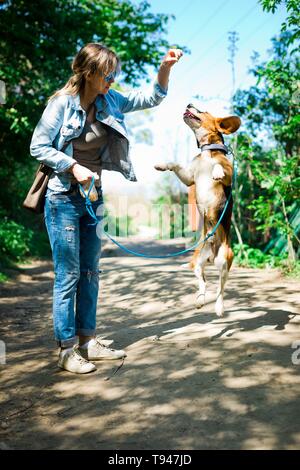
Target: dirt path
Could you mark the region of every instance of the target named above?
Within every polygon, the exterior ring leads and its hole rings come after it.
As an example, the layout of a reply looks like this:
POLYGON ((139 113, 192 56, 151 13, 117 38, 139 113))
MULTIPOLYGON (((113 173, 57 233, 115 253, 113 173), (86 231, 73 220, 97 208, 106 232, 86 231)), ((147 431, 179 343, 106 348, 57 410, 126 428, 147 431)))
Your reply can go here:
MULTIPOLYGON (((0 366, 1 379, 0 404, 0 448, 23 449, 295 449, 300 447, 300 365, 292 364, 292 343, 298 340, 300 346, 299 282, 283 279, 277 271, 265 271, 233 267, 227 288, 226 301, 227 315, 222 319, 217 319, 213 311, 217 272, 212 268, 208 269, 208 290, 207 303, 201 311, 194 308, 196 281, 192 272, 182 269, 183 257, 169 260, 148 260, 125 256, 117 257, 115 248, 106 246, 102 263, 103 272, 98 317, 99 335, 114 340, 115 347, 125 347, 128 355, 123 366, 116 372, 119 363, 100 363, 95 373, 85 376, 78 376, 56 369, 57 353, 52 335, 51 303, 53 275, 51 262, 38 262, 25 266, 16 279, 0 288, 1 340, 6 343, 7 363, 0 366)), ((163 250, 163 245, 157 244, 156 250, 163 250)))

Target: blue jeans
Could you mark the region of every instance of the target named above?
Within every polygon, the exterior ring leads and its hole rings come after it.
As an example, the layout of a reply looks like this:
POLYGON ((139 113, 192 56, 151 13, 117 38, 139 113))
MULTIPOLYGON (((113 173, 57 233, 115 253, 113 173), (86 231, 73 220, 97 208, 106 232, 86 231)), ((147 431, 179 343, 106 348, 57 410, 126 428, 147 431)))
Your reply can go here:
MULTIPOLYGON (((55 276, 53 294, 53 320, 55 337, 60 347, 70 347, 77 342, 76 336, 91 336, 95 334, 96 328, 96 315, 99 284, 99 265, 101 253, 101 237, 99 224, 88 226, 94 221, 87 211, 84 198, 80 194, 76 183, 68 192, 54 192, 48 188, 46 193, 44 213, 45 222, 52 251, 55 276)), ((97 188, 99 199, 91 204, 99 222, 102 221, 103 201, 101 188, 97 188)))

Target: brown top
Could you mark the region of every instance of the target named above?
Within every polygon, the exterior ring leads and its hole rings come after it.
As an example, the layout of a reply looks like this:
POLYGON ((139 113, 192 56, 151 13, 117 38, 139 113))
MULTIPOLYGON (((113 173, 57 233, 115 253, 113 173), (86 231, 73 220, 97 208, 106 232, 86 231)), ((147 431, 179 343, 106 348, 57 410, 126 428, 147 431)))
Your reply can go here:
MULTIPOLYGON (((72 140, 73 148, 73 158, 76 159, 79 164, 84 166, 99 175, 99 180, 95 182, 96 187, 101 185, 101 154, 107 143, 107 132, 100 122, 95 119, 95 111, 93 106, 93 111, 88 115, 81 135, 77 138, 72 140)), ((76 182, 75 178, 72 182, 76 182)))

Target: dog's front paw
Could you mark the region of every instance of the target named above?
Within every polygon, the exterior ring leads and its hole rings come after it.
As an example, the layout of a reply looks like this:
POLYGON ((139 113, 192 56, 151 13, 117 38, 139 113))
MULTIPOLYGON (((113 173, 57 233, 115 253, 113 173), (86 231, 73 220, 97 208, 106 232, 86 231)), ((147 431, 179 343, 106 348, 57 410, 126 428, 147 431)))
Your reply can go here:
POLYGON ((223 168, 220 164, 217 164, 213 167, 212 176, 214 180, 218 180, 222 179, 225 175, 223 168))
POLYGON ((153 167, 157 170, 160 171, 164 171, 168 170, 168 165, 164 163, 160 163, 162 164, 157 164, 153 167))

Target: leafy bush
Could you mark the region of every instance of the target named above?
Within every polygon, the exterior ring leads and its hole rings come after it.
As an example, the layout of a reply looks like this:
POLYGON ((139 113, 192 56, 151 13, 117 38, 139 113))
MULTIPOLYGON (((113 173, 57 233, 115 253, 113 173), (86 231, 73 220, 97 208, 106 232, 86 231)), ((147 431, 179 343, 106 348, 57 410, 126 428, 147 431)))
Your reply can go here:
POLYGON ((278 267, 282 264, 283 258, 272 254, 266 254, 258 248, 253 248, 246 244, 242 245, 238 244, 233 245, 233 249, 235 256, 235 261, 238 265, 243 266, 255 268, 273 268, 278 267))
POLYGON ((298 261, 292 264, 289 261, 287 252, 279 256, 273 253, 274 252, 265 253, 259 249, 253 248, 246 244, 241 245, 236 243, 233 247, 233 249, 235 256, 234 260, 237 265, 245 267, 256 268, 278 268, 281 270, 282 274, 286 276, 300 278, 300 262, 298 261))
POLYGON ((291 268, 287 263, 286 265, 282 267, 282 271, 285 276, 290 277, 296 278, 300 278, 300 262, 298 261, 296 261, 291 268))
POLYGON ((31 229, 27 229, 22 225, 12 220, 8 220, 8 216, 4 216, 0 222, 0 255, 5 258, 7 257, 15 260, 20 261, 30 252, 30 242, 33 236, 33 232, 31 229))
POLYGON ((1 272, 0 273, 0 283, 3 283, 7 281, 8 280, 8 276, 5 274, 1 272))

